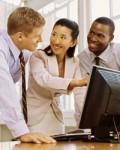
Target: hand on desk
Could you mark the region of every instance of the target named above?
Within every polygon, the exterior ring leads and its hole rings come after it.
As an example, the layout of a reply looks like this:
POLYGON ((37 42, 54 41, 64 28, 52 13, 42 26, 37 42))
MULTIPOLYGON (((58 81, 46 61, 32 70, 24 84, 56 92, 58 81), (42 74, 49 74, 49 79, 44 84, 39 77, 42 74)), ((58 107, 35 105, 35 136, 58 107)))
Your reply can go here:
POLYGON ((29 133, 25 134, 17 138, 22 142, 27 143, 33 142, 34 143, 38 143, 36 144, 41 143, 56 143, 56 142, 53 138, 48 136, 41 133, 29 133))

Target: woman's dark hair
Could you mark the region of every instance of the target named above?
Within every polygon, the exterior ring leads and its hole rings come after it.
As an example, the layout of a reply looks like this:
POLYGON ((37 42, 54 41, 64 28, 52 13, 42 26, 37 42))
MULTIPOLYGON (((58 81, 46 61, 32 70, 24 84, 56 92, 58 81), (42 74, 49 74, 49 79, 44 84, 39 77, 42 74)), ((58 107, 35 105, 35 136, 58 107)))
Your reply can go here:
MULTIPOLYGON (((55 26, 59 25, 64 26, 72 30, 71 34, 72 38, 72 40, 73 40, 77 39, 79 32, 79 28, 77 23, 76 22, 66 18, 61 18, 63 19, 59 19, 54 25, 53 30, 55 26)), ((67 52, 67 56, 69 57, 73 57, 75 52, 75 50, 76 44, 74 47, 70 47, 67 52)), ((52 53, 51 49, 50 45, 44 49, 45 52, 48 56, 52 56, 53 55, 53 51, 52 53)))

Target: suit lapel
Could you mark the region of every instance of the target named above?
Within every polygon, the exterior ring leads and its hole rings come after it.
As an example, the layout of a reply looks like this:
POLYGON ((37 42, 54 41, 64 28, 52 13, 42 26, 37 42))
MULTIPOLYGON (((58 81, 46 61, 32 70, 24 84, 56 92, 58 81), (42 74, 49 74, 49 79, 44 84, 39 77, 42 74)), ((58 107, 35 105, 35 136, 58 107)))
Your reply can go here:
POLYGON ((64 77, 67 78, 72 79, 74 75, 75 71, 75 65, 74 60, 75 59, 66 57, 65 68, 65 72, 64 77))
MULTIPOLYGON (((75 67, 74 58, 70 58, 66 57, 65 68, 65 72, 64 77, 66 78, 70 78, 68 79, 73 78, 75 71, 75 67)), ((51 74, 54 76, 59 76, 58 66, 56 56, 54 55, 51 57, 52 56, 48 57, 48 70, 50 73, 51 74)))
POLYGON ((48 71, 49 71, 51 75, 55 76, 59 76, 58 66, 56 56, 54 55, 49 57, 48 58, 48 71))

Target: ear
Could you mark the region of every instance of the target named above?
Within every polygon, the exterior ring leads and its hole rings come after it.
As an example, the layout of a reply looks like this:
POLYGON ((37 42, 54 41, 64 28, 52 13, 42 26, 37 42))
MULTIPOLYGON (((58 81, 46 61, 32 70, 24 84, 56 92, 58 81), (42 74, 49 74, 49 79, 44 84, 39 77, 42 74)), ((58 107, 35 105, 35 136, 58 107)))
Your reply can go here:
POLYGON ((16 36, 17 36, 18 41, 21 42, 24 37, 24 34, 22 32, 18 32, 16 36))
POLYGON ((110 38, 109 42, 110 42, 114 39, 114 35, 111 35, 110 38))
POLYGON ((71 46, 69 47, 74 47, 78 42, 76 38, 75 41, 74 39, 71 43, 71 46))

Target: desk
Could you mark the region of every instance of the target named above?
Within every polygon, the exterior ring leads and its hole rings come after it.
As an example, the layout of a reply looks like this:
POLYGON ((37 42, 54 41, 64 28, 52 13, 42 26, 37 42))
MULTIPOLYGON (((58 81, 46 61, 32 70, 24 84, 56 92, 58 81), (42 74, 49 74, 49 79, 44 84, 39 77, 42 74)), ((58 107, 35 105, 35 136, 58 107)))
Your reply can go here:
POLYGON ((27 143, 11 142, 1 142, 0 145, 0 150, 120 150, 120 144, 104 143, 100 143, 86 142, 76 141, 72 141, 70 142, 58 142, 55 144, 41 144, 27 143))

